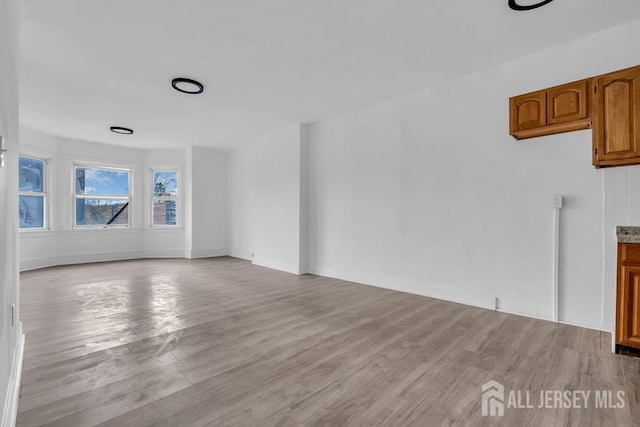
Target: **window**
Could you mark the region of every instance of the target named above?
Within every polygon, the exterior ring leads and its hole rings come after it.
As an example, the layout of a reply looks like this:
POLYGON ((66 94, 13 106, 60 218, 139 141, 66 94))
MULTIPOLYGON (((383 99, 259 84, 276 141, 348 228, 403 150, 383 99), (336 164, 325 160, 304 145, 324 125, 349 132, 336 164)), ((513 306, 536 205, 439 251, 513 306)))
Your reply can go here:
POLYGON ((47 203, 46 160, 32 157, 20 156, 19 159, 19 228, 24 230, 29 229, 45 229, 47 225, 46 211, 47 203))
POLYGON ((152 196, 151 205, 152 209, 151 216, 151 226, 178 226, 178 171, 174 170, 151 170, 152 180, 152 187, 151 192, 152 196))
POLYGON ((130 226, 131 189, 131 169, 110 168, 75 165, 74 170, 74 227, 105 227, 130 226))

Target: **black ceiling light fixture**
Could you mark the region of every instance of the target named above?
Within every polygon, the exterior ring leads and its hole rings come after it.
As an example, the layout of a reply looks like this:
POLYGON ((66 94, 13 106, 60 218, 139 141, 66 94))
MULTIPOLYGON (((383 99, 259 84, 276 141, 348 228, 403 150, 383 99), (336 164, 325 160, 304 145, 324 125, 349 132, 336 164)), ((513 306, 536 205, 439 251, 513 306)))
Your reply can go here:
POLYGON ((130 135, 134 133, 134 132, 132 129, 124 127, 116 126, 112 126, 113 127, 110 127, 111 132, 112 132, 125 135, 130 135))
POLYGON ((198 94, 203 93, 205 87, 201 83, 195 80, 187 78, 181 78, 174 78, 171 84, 174 89, 183 93, 190 94, 198 94))
POLYGON ((508 4, 511 9, 517 11, 526 11, 535 9, 546 5, 552 2, 554 0, 547 0, 541 1, 537 3, 529 5, 522 5, 518 4, 516 0, 508 0, 508 4))

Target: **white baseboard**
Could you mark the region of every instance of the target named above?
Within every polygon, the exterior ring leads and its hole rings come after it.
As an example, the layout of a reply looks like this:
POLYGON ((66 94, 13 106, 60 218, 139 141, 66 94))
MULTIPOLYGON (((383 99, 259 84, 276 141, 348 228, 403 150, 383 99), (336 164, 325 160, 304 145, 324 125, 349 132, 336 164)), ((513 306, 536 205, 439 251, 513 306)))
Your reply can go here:
POLYGON ((472 293, 454 289, 449 289, 424 283, 418 283, 396 280, 389 278, 374 279, 359 277, 338 273, 322 268, 315 267, 309 270, 309 273, 327 277, 350 281, 376 287, 414 294, 447 301, 482 308, 492 310, 496 310, 496 298, 492 296, 472 293))
POLYGON ((298 265, 293 264, 276 260, 269 259, 262 257, 255 257, 253 260, 253 264, 290 273, 298 275, 300 274, 299 267, 298 265))
POLYGON ((228 255, 228 249, 214 249, 212 250, 186 251, 180 250, 137 251, 133 252, 108 253, 102 254, 74 255, 45 258, 32 260, 20 261, 20 272, 37 269, 62 265, 80 264, 87 263, 128 260, 150 258, 200 258, 224 256, 228 255))
POLYGON ((252 261, 253 257, 253 255, 251 251, 244 250, 240 249, 235 249, 231 248, 230 250, 229 248, 229 256, 250 261, 252 261))
MULTIPOLYGON (((507 309, 500 308, 495 311, 503 313, 508 314, 531 318, 545 321, 554 322, 551 316, 544 316, 531 313, 507 309)), ((613 335, 613 331, 609 328, 602 325, 595 325, 561 320, 557 323, 565 325, 572 326, 593 330, 610 333, 613 335)))
MULTIPOLYGON (((360 283, 372 286, 425 296, 447 301, 493 310, 504 313, 526 317, 546 321, 553 321, 550 316, 547 317, 531 313, 512 310, 501 308, 497 308, 496 298, 491 296, 470 293, 457 290, 448 289, 441 287, 404 281, 399 281, 388 278, 384 278, 380 280, 375 280, 339 273, 326 269, 315 267, 308 272, 312 274, 360 283)), ((613 334, 612 329, 601 325, 586 324, 561 320, 560 324, 579 327, 613 334)))
POLYGON ((219 249, 197 250, 193 250, 189 251, 187 258, 192 258, 190 259, 199 258, 203 258, 216 257, 227 256, 229 253, 228 249, 224 248, 219 249))
POLYGON ((135 251, 137 252, 127 252, 111 253, 97 254, 75 255, 70 255, 24 261, 20 261, 20 271, 24 271, 61 265, 80 264, 88 263, 114 261, 144 258, 144 253, 135 251))
POLYGON ((6 393, 6 399, 4 404, 1 427, 11 427, 15 426, 17 417, 19 395, 24 355, 25 336, 22 332, 22 326, 20 321, 18 340, 14 352, 14 356, 12 362, 9 381, 6 393))
POLYGON ((186 252, 183 250, 145 250, 139 258, 147 258, 151 259, 164 258, 188 258, 186 252))
POLYGON ((26 271, 60 265, 57 258, 45 258, 43 259, 30 260, 24 261, 20 261, 19 266, 21 272, 26 271))
POLYGON ((611 329, 601 325, 599 326, 597 325, 585 324, 574 322, 560 320, 559 323, 565 325, 574 326, 587 329, 595 330, 597 331, 611 333, 613 336, 613 332, 611 329))
POLYGON ((94 254, 80 255, 62 256, 58 257, 58 265, 79 264, 112 261, 126 260, 131 259, 137 259, 142 257, 142 252, 120 252, 114 253, 94 254))

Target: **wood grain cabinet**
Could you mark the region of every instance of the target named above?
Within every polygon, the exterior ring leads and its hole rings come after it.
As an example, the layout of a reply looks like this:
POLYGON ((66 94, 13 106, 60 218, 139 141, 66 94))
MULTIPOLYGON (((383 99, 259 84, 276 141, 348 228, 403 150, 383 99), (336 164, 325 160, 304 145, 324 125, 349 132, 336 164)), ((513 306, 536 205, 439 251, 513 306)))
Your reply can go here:
POLYGON ((590 80, 583 80, 548 89, 547 96, 548 124, 558 124, 570 122, 575 122, 589 119, 589 100, 590 80))
POLYGON ((579 81, 510 98, 510 134, 517 139, 524 139, 590 128, 591 124, 590 79, 579 81))
POLYGON ((528 94, 518 96, 510 99, 510 105, 511 113, 510 117, 511 121, 511 129, 518 131, 543 127, 547 124, 546 113, 546 91, 539 91, 528 94))
POLYGON ((640 164, 640 66, 630 68, 510 98, 510 134, 519 140, 572 131, 593 128, 592 145, 592 162, 597 168, 640 164))
POLYGON ((618 243, 617 299, 616 308, 616 344, 636 349, 640 349, 640 244, 618 243))
POLYGON ((596 167, 619 166, 640 163, 640 67, 632 68, 600 76, 594 79, 593 118, 593 163, 596 167))

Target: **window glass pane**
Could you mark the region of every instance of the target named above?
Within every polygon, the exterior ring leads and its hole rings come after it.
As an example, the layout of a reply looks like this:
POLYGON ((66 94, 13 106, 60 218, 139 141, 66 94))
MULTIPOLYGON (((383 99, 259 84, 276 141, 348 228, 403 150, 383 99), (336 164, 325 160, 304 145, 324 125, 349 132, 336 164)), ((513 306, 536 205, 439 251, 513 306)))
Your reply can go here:
POLYGON ((172 200, 153 200, 153 225, 176 225, 176 202, 172 200))
POLYGON ((44 197, 40 196, 20 196, 19 197, 19 228, 44 228, 44 197))
POLYGON ((27 157, 19 157, 19 191, 39 192, 43 192, 44 166, 44 161, 27 157))
POLYGON ((128 201, 116 200, 82 199, 76 199, 76 225, 129 225, 129 210, 128 201))
POLYGON ((154 171, 153 176, 154 190, 154 196, 177 196, 177 171, 154 171))
POLYGON ((77 167, 75 179, 76 193, 86 195, 125 196, 129 196, 129 172, 125 171, 84 167, 83 167, 77 167))

